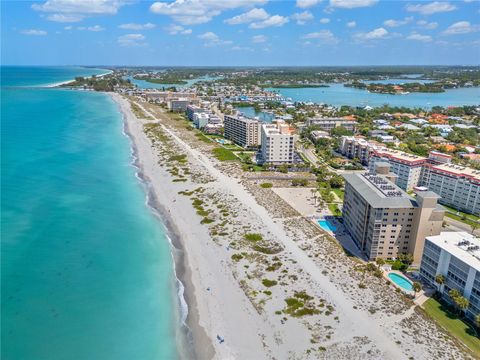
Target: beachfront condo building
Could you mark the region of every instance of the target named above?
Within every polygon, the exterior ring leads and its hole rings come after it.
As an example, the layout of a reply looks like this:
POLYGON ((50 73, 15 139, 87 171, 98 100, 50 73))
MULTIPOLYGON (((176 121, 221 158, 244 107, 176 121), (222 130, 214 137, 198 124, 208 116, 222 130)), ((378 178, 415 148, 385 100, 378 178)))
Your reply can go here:
POLYGON ((423 167, 427 162, 427 158, 384 147, 379 147, 372 150, 368 164, 370 172, 374 172, 376 162, 386 162, 390 164, 392 172, 396 174, 398 177, 396 185, 408 192, 420 183, 423 167))
POLYGON ((225 115, 224 120, 224 136, 228 139, 241 146, 247 148, 254 148, 259 146, 261 142, 260 129, 261 124, 258 120, 245 117, 241 116, 235 116, 225 115))
POLYGON ((178 98, 174 99, 169 99, 167 102, 167 106, 168 110, 175 112, 184 112, 187 110, 187 106, 190 104, 190 100, 187 98, 178 98))
POLYGON ((321 130, 330 132, 334 129, 338 127, 342 127, 349 131, 355 132, 358 124, 356 121, 346 119, 342 118, 311 118, 306 120, 306 126, 311 126, 315 125, 321 130))
POLYGON ((193 123, 195 127, 199 129, 203 129, 209 122, 209 114, 205 113, 206 112, 202 112, 200 113, 194 113, 193 119, 193 123))
POLYGON ((437 288, 444 299, 449 302, 453 302, 448 294, 450 290, 455 289, 469 301, 469 306, 466 310, 467 317, 473 320, 475 316, 480 313, 480 239, 472 235, 465 232, 444 232, 435 236, 428 236, 425 241, 423 254, 420 267, 420 275, 424 281, 437 288), (443 275, 444 279, 444 284, 438 284, 435 280, 438 275, 443 275))
POLYGON ((197 113, 203 113, 207 111, 207 110, 199 106, 195 105, 188 105, 186 109, 186 113, 187 117, 190 121, 194 121, 194 114, 197 113))
POLYGON ((261 127, 261 158, 263 163, 274 164, 278 165, 281 164, 288 164, 293 163, 294 157, 294 136, 288 124, 281 120, 278 120, 270 124, 263 124, 261 127))
POLYGON ((344 174, 345 182, 345 190, 343 210, 343 218, 345 227, 357 245, 371 261, 377 258, 388 259, 395 259, 401 254, 412 254, 417 265, 420 261, 425 237, 440 234, 445 209, 436 203, 439 197, 435 193, 427 191, 417 191, 415 199, 393 183, 397 175, 389 172, 389 163, 378 163, 376 173, 357 174, 359 173, 344 174))

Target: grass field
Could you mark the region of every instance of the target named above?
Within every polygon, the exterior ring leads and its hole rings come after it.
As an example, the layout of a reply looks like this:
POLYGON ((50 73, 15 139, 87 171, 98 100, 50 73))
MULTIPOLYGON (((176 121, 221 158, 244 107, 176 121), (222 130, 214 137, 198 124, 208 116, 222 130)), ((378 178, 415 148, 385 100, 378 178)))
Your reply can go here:
POLYGON ((480 339, 475 336, 473 329, 468 325, 453 314, 449 312, 445 305, 443 305, 433 298, 431 298, 425 302, 423 306, 427 314, 434 319, 453 336, 466 346, 474 353, 477 358, 480 358, 480 339))
POLYGON ((213 153, 216 158, 221 161, 233 161, 238 159, 232 151, 224 148, 223 147, 220 147, 213 149, 213 153))

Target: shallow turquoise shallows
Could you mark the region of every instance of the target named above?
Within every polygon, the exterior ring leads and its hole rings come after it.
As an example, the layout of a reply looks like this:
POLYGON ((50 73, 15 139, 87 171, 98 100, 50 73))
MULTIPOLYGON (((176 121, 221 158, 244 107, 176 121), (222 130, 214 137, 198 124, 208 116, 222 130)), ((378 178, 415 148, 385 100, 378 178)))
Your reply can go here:
POLYGON ((334 232, 336 231, 336 227, 326 220, 318 220, 318 223, 324 230, 334 232))
POLYGON ((177 359, 176 340, 177 321, 175 287, 170 247, 161 224, 145 204, 145 194, 132 166, 129 139, 123 135, 121 114, 109 97, 99 93, 30 87, 72 79, 76 76, 104 73, 102 69, 2 67, 1 116, 1 233, 1 334, 1 358, 5 360, 60 360, 177 359))
POLYGON ((398 274, 394 273, 389 273, 388 276, 394 283, 403 289, 409 291, 413 291, 413 286, 411 282, 409 280, 402 276, 398 274))

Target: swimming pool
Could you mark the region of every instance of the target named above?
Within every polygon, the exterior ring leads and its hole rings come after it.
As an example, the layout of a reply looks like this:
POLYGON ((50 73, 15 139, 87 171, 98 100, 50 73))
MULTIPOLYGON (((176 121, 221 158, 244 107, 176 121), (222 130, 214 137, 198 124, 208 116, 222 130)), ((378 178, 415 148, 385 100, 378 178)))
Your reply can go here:
POLYGON ((413 286, 411 282, 409 280, 402 276, 396 273, 389 273, 388 276, 388 278, 394 282, 397 285, 403 289, 409 291, 413 291, 413 286))
POLYGON ((328 221, 324 219, 322 220, 318 220, 318 223, 321 228, 327 231, 335 232, 337 230, 335 226, 328 222, 328 221))

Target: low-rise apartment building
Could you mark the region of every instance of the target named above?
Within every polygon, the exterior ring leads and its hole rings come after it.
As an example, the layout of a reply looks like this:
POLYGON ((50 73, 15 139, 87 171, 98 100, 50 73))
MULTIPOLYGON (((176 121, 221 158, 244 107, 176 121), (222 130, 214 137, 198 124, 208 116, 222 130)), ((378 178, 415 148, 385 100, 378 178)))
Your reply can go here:
POLYGON ((346 156, 351 159, 358 159, 362 164, 367 165, 369 161, 372 152, 375 146, 371 143, 365 139, 351 136, 343 136, 340 146, 340 151, 342 155, 346 156))
POLYGON ((240 116, 235 116, 225 115, 224 120, 224 137, 243 147, 248 148, 258 147, 261 143, 260 128, 261 123, 258 120, 240 116))
POLYGON ((343 210, 343 218, 345 227, 357 245, 371 261, 377 258, 388 259, 396 259, 400 254, 407 253, 412 254, 416 265, 420 262, 425 236, 440 234, 444 213, 444 208, 437 204, 438 197, 435 193, 427 191, 418 191, 415 198, 410 196, 392 182, 396 176, 388 171, 389 167, 388 163, 378 163, 377 168, 377 173, 353 174, 344 174, 345 182, 345 190, 343 210))
POLYGON ((421 180, 420 185, 438 194, 441 198, 440 203, 468 213, 480 215, 480 171, 470 168, 448 163, 442 164, 428 164, 424 167, 421 180))
POLYGON ((455 289, 469 301, 469 306, 466 310, 467 317, 473 320, 476 315, 480 313, 480 240, 472 235, 465 232, 443 232, 436 236, 430 236, 426 238, 420 268, 420 275, 424 281, 437 288, 444 299, 450 302, 452 301, 448 294, 450 290, 455 289), (438 275, 443 275, 445 282, 441 285, 436 283, 435 279, 438 275))
POLYGON ((342 118, 311 118, 306 120, 306 126, 310 126, 314 125, 319 127, 321 130, 330 132, 334 129, 338 127, 344 127, 346 130, 354 132, 356 130, 358 123, 355 121, 342 118))
POLYGON ((288 124, 281 120, 278 120, 271 124, 263 124, 261 127, 261 157, 263 163, 274 164, 286 164, 293 163, 294 157, 294 136, 288 124))
POLYGON ((202 112, 198 113, 196 112, 193 117, 193 123, 195 127, 199 129, 203 129, 209 122, 209 114, 202 112))
POLYGON ((427 158, 403 152, 398 150, 393 150, 385 147, 381 147, 372 150, 368 164, 369 164, 369 169, 372 173, 375 168, 375 164, 378 162, 386 162, 390 164, 392 172, 396 174, 398 177, 396 185, 397 185, 402 189, 406 191, 411 190, 419 184, 422 177, 423 166, 427 163, 427 158))

